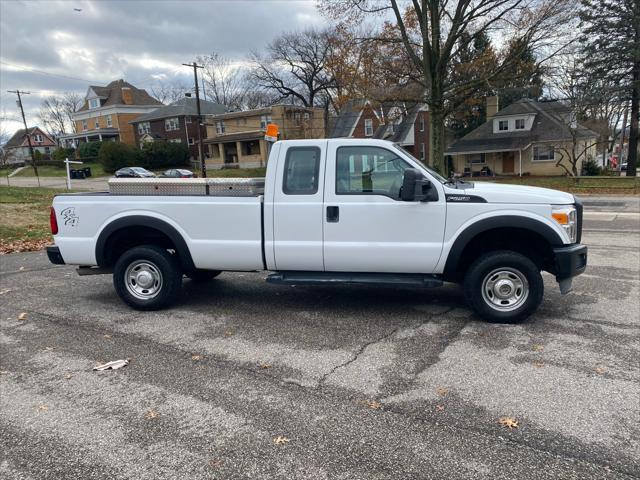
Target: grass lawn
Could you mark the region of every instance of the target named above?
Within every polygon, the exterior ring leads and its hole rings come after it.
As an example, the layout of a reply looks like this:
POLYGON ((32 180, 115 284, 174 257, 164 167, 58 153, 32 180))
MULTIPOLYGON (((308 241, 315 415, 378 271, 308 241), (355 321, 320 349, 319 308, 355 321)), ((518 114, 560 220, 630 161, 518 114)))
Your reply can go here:
MULTIPOLYGON (((66 168, 53 166, 47 165, 38 166, 38 174, 42 177, 66 177, 66 168)), ((94 177, 110 175, 105 173, 102 165, 96 162, 88 162, 81 165, 80 164, 72 165, 71 168, 84 168, 88 167, 91 168, 92 176, 94 177)), ((15 175, 18 177, 35 177, 32 166, 28 166, 15 175)))
POLYGON ((640 195, 640 177, 583 177, 579 178, 561 177, 534 177, 526 176, 524 177, 474 177, 469 181, 484 181, 541 187, 554 189, 576 194, 595 194, 608 195, 612 194, 621 195, 640 195))
POLYGON ((0 254, 24 251, 38 250, 52 242, 49 226, 49 209, 53 196, 60 193, 60 190, 43 188, 28 188, 0 186, 0 254))

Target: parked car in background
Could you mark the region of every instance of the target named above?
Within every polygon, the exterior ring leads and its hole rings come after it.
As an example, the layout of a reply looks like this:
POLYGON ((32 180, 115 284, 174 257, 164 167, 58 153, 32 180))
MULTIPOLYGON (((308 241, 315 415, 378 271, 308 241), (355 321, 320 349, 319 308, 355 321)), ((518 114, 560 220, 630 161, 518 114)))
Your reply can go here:
POLYGON ((155 174, 141 167, 126 167, 121 169, 120 169, 115 172, 115 176, 119 178, 127 177, 130 178, 147 178, 156 177, 155 174))
POLYGON ((627 162, 625 162, 621 164, 620 169, 621 171, 626 172, 627 170, 627 166, 628 166, 627 162))
POLYGON ((195 174, 191 171, 186 169, 169 169, 164 172, 161 176, 162 177, 175 178, 193 178, 195 174))

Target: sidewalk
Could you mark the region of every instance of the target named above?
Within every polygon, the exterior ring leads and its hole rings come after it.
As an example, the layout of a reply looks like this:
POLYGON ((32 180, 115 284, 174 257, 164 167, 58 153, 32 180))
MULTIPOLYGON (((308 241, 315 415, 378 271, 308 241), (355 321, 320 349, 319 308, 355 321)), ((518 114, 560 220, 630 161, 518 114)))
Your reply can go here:
MULTIPOLYGON (((99 191, 108 191, 108 177, 93 178, 78 180, 72 180, 72 189, 76 190, 99 191)), ((34 177, 5 177, 0 184, 4 186, 29 187, 38 187, 38 180, 34 177)), ((66 177, 40 177, 40 187, 66 189, 66 177)))

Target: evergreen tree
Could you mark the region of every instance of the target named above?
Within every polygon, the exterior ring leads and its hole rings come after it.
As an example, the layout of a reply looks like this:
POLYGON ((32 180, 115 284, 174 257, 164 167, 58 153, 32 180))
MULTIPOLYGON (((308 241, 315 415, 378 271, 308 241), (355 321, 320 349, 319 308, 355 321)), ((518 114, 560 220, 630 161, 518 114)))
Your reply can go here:
POLYGON ((584 57, 587 70, 596 78, 613 78, 619 87, 619 91, 625 102, 631 102, 631 116, 627 176, 636 176, 638 149, 638 132, 640 93, 640 0, 581 0, 580 17, 583 29, 581 39, 584 46, 584 57))

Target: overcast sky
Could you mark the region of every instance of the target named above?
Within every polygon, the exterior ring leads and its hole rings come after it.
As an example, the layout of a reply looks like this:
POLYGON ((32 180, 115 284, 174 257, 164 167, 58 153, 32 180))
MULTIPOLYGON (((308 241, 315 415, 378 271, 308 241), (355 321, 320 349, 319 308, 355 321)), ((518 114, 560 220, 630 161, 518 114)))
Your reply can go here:
POLYGON ((260 48, 281 32, 322 25, 326 22, 315 9, 316 0, 167 0, 159 1, 137 0, 92 0, 34 1, 0 0, 0 126, 11 133, 21 126, 15 95, 6 92, 17 89, 31 91, 23 100, 29 126, 37 125, 39 105, 43 97, 68 91, 85 93, 89 84, 104 85, 113 80, 123 78, 138 87, 148 89, 162 78, 192 83, 192 71, 180 64, 194 60, 196 56, 214 51, 234 60, 243 61, 252 50, 260 48))

